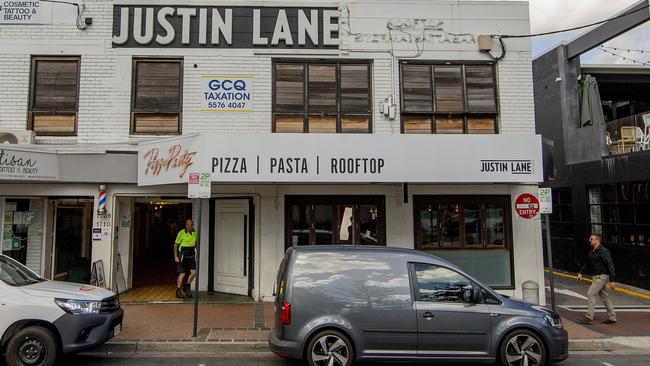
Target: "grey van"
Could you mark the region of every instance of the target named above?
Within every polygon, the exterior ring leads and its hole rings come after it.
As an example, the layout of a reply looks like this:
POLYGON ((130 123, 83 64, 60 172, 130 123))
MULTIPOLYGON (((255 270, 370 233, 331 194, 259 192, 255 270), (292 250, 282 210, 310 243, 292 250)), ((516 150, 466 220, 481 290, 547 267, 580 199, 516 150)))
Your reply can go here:
POLYGON ((437 257, 412 250, 382 247, 311 246, 288 249, 281 264, 276 281, 275 324, 269 338, 270 349, 281 357, 307 360, 311 366, 350 366, 354 360, 423 360, 430 361, 499 362, 505 365, 543 365, 568 358, 568 336, 557 314, 545 308, 531 305, 500 295, 453 265, 437 257))

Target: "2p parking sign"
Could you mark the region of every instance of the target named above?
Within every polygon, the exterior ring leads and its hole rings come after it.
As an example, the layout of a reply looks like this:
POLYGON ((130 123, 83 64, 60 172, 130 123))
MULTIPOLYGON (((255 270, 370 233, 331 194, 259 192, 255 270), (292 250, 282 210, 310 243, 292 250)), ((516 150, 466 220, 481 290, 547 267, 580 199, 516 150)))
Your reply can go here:
POLYGON ((201 111, 206 112, 253 112, 253 76, 206 75, 201 77, 202 88, 201 89, 201 101, 202 99, 201 111))

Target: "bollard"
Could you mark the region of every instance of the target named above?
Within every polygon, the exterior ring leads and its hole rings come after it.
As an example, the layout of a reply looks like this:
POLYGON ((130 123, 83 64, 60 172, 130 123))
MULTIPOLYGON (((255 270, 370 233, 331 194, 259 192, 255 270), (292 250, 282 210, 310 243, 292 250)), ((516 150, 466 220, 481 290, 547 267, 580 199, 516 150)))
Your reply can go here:
POLYGON ((539 305, 539 286, 537 282, 533 281, 526 281, 522 283, 523 300, 524 302, 536 305, 539 305))

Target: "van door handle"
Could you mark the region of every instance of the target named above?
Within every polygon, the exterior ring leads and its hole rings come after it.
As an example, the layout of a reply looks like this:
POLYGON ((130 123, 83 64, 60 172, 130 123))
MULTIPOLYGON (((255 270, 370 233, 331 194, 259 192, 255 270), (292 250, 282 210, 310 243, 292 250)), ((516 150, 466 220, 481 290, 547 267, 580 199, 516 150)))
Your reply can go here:
POLYGON ((420 316, 424 318, 430 319, 434 317, 434 314, 429 311, 425 311, 427 312, 422 313, 420 316))

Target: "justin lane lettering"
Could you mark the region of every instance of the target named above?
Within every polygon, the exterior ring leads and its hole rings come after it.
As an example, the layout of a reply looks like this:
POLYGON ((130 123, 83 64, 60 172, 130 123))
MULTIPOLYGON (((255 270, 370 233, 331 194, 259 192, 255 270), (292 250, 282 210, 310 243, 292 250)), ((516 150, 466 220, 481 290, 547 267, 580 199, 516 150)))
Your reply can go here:
POLYGON ((18 157, 10 152, 6 152, 4 149, 0 149, 0 173, 23 174, 37 174, 39 169, 35 167, 38 162, 36 159, 28 158, 24 158, 18 157))
POLYGON ((283 8, 262 7, 258 8, 246 7, 204 7, 146 6, 142 7, 118 5, 114 7, 113 47, 155 46, 160 47, 203 47, 207 46, 237 48, 272 47, 292 47, 311 48, 334 47, 339 46, 339 10, 334 8, 300 9, 295 7, 283 8), (180 34, 180 43, 176 34, 180 34))
POLYGON ((513 174, 533 174, 533 165, 532 161, 528 160, 481 160, 481 167, 480 172, 510 172, 513 174))

